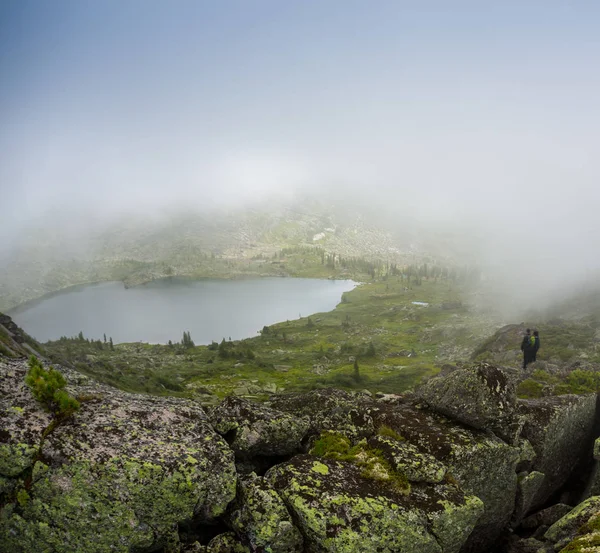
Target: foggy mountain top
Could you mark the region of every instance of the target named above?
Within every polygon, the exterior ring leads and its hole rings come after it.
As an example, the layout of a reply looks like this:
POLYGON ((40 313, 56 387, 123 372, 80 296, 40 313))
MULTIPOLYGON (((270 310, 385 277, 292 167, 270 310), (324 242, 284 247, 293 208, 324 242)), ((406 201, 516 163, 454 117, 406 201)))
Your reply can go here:
POLYGON ((82 234, 101 234, 116 223, 134 228, 178 216, 181 212, 210 214, 301 203, 307 198, 369 212, 368 219, 403 232, 433 236, 469 261, 478 261, 505 289, 531 297, 578 282, 599 268, 600 218, 599 163, 595 150, 600 138, 600 81, 595 68, 600 50, 596 28, 600 7, 586 3, 565 5, 507 2, 495 7, 478 3, 433 1, 411 6, 398 2, 260 2, 180 3, 177 9, 165 2, 85 2, 61 0, 50 5, 37 0, 0 5, 0 80, 0 196, 1 200, 0 255, 18 247, 33 226, 50 236, 69 236, 75 246, 82 234))

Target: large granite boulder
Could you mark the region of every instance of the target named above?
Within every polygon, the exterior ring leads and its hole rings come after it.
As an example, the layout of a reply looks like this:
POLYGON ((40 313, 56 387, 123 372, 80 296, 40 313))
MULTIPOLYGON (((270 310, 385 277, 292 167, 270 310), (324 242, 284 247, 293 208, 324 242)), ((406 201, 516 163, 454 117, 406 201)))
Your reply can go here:
POLYGON ((244 459, 258 455, 264 456, 287 455, 297 451, 309 427, 308 419, 295 416, 237 397, 229 396, 209 412, 209 419, 214 429, 226 439, 237 457, 244 459))
POLYGON ((510 443, 514 443, 519 438, 520 428, 519 420, 515 418, 516 398, 516 390, 513 376, 506 370, 485 363, 481 363, 475 366, 456 370, 445 376, 438 376, 430 379, 417 390, 416 396, 432 410, 477 429, 489 429, 510 443))
POLYGON ((537 454, 532 464, 532 469, 544 474, 545 478, 530 504, 530 511, 543 507, 549 498, 566 483, 573 470, 582 458, 591 457, 596 409, 596 393, 581 396, 569 395, 528 400, 520 400, 518 404, 518 412, 526 421, 521 435, 529 441, 537 454))
POLYGON ((509 523, 514 512, 517 489, 517 477, 516 468, 522 458, 521 448, 508 444, 494 435, 469 428, 440 416, 418 408, 408 403, 382 404, 372 415, 376 428, 384 425, 394 430, 421 453, 434 457, 447 471, 445 479, 458 485, 464 493, 474 495, 483 501, 485 509, 462 551, 484 551, 492 546, 509 523))
POLYGON ((23 382, 28 369, 25 361, 0 360, 0 439, 2 490, 0 521, 0 532, 6 552, 59 551, 63 553, 125 552, 158 549, 169 552, 178 550, 178 522, 190 519, 210 521, 221 516, 235 496, 237 478, 233 454, 223 439, 211 427, 200 405, 190 400, 130 394, 97 383, 73 371, 61 369, 68 382, 67 390, 81 402, 81 409, 52 429, 51 416, 33 397, 23 382))
POLYGON ((345 553, 381 553, 395 551, 406 553, 457 553, 475 525, 483 509, 481 501, 474 496, 465 496, 457 487, 446 485, 414 485, 408 494, 383 481, 365 476, 361 468, 353 464, 309 455, 299 455, 287 462, 274 467, 264 476, 281 495, 303 535, 307 551, 345 553))
POLYGON ((330 388, 321 390, 316 390, 306 393, 297 393, 283 394, 272 398, 271 407, 294 415, 298 417, 307 417, 310 422, 309 435, 318 437, 324 430, 339 432, 345 435, 353 441, 361 438, 368 437, 374 434, 374 426, 370 412, 376 403, 363 395, 356 395, 340 390, 330 388))

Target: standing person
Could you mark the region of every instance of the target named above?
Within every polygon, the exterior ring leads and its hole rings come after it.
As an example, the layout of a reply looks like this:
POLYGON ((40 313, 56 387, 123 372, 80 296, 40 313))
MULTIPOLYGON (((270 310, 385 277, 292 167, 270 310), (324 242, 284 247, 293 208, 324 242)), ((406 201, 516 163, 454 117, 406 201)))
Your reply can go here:
POLYGON ((521 350, 523 353, 523 369, 525 369, 528 363, 531 362, 531 329, 527 328, 521 344, 521 350))
POLYGON ((533 333, 534 342, 533 344, 532 357, 532 361, 534 362, 536 361, 537 353, 538 349, 539 351, 540 344, 539 333, 536 329, 533 333))

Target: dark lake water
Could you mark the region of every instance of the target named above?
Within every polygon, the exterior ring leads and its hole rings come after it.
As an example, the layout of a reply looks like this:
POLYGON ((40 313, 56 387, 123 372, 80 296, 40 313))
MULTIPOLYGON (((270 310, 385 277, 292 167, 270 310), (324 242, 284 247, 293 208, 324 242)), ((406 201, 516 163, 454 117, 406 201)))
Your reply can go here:
POLYGON ((189 331, 196 344, 205 344, 225 338, 240 339, 254 336, 265 325, 331 310, 340 302, 342 293, 351 290, 355 285, 353 281, 288 278, 264 278, 247 280, 201 280, 167 279, 128 289, 119 281, 73 288, 25 306, 10 313, 15 322, 40 342, 76 335, 81 331, 90 339, 101 339, 104 333, 116 343, 141 341, 152 343, 165 343, 169 340, 180 341, 184 331, 189 331))

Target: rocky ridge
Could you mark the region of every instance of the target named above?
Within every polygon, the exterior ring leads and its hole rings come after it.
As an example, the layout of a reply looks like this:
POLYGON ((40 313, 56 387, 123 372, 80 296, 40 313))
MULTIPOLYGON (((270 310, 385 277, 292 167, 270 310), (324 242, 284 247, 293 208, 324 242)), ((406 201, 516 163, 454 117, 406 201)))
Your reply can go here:
POLYGON ((51 416, 24 385, 27 359, 2 357, 0 366, 0 552, 65 552, 207 553, 245 552, 310 553, 314 552, 441 553, 589 551, 596 541, 600 497, 594 495, 600 446, 596 394, 519 401, 515 395, 514 375, 510 370, 482 363, 453 370, 430 380, 413 394, 377 398, 330 389, 273 396, 266 405, 231 397, 207 412, 193 400, 130 394, 96 382, 68 368, 57 367, 67 380, 69 393, 79 399, 82 408, 67 419, 53 425, 51 416), (348 444, 349 453, 314 447, 325 436, 348 444))

